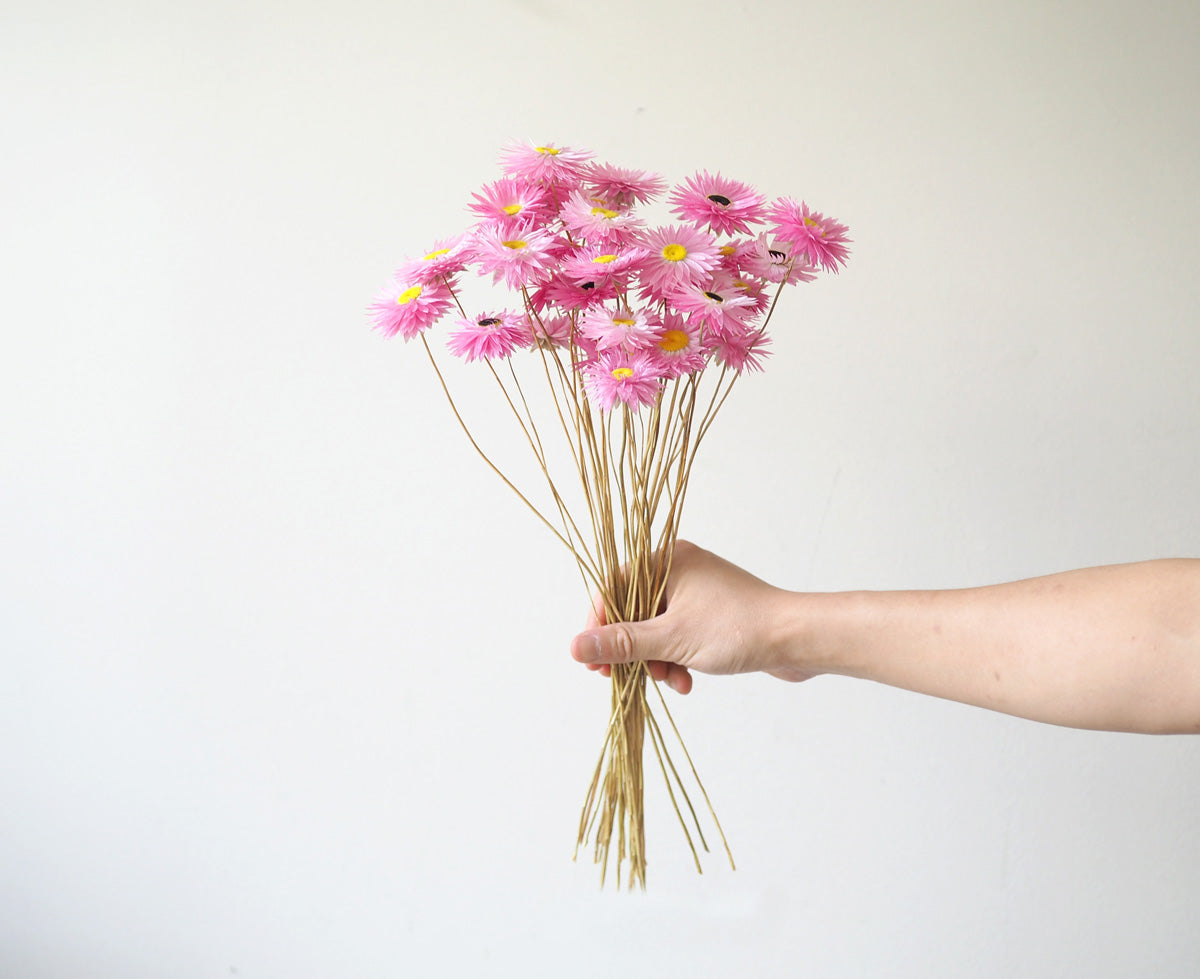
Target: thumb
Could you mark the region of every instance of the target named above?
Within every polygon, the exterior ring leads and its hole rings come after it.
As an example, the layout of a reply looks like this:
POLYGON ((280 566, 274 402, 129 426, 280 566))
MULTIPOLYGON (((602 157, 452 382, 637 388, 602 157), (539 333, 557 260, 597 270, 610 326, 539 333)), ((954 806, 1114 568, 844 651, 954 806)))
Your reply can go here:
POLYGON ((665 651, 650 621, 612 624, 590 629, 576 636, 571 645, 572 656, 579 662, 589 664, 624 664, 638 661, 661 660, 665 651))

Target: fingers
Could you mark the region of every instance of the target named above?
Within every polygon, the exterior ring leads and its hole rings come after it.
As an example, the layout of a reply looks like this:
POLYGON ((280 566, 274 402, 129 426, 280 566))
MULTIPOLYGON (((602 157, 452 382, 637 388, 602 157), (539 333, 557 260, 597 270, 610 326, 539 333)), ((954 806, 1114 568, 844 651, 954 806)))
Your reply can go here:
MULTIPOLYGON (((586 665, 588 669, 607 677, 611 675, 612 664, 634 662, 642 658, 646 643, 637 643, 631 628, 622 623, 613 626, 590 630, 575 637, 571 645, 571 654, 574 659, 586 665)), ((656 659, 647 659, 647 669, 652 679, 658 682, 664 682, 679 694, 688 694, 693 684, 691 673, 682 665, 656 659)))
MULTIPOLYGON (((665 683, 677 693, 685 695, 691 691, 693 684, 693 679, 689 670, 683 666, 662 661, 650 661, 646 664, 649 675, 657 682, 665 683)), ((588 670, 599 673, 606 678, 611 676, 612 664, 593 663, 586 666, 588 670)))
POLYGON ((651 678, 658 682, 664 682, 676 692, 682 695, 688 694, 692 688, 692 677, 687 668, 677 664, 660 661, 648 661, 647 668, 651 678))

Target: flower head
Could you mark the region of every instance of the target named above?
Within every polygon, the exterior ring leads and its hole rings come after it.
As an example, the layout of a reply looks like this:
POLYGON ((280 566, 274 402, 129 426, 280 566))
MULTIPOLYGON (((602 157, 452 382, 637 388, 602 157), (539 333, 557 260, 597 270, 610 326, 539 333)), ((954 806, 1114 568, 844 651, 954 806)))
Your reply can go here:
POLYGON ((545 184, 577 186, 584 177, 587 161, 594 157, 592 153, 567 147, 558 147, 551 143, 540 145, 518 142, 510 144, 501 151, 500 162, 502 169, 510 175, 545 184))
POLYGON ((643 311, 634 311, 623 308, 615 311, 600 309, 590 311, 582 317, 578 328, 581 335, 594 342, 597 350, 607 350, 620 347, 628 351, 648 348, 654 344, 659 335, 659 324, 643 311))
POLYGON ((571 344, 573 329, 572 319, 567 316, 531 316, 528 321, 532 341, 541 346, 566 348, 571 344))
POLYGON ((463 235, 437 240, 430 250, 419 259, 409 260, 402 264, 396 273, 396 279, 413 284, 424 284, 447 278, 461 271, 465 268, 470 256, 468 245, 463 235))
POLYGON ((643 236, 638 243, 648 252, 640 280, 644 291, 649 295, 660 298, 679 284, 705 279, 718 264, 719 258, 717 247, 711 236, 692 226, 681 225, 670 227, 661 227, 643 236))
POLYGON ((712 354, 717 361, 739 373, 748 370, 757 372, 763 370, 763 362, 769 354, 770 337, 763 333, 761 329, 750 328, 744 330, 727 332, 715 337, 712 346, 712 354))
POLYGON ((635 203, 645 203, 662 193, 668 184, 663 177, 651 171, 618 167, 610 164, 593 165, 588 168, 584 178, 585 184, 594 196, 621 206, 629 206, 635 203))
POLYGON ((749 233, 752 225, 763 221, 765 198, 748 185, 742 182, 700 171, 674 190, 669 199, 673 213, 701 227, 706 226, 716 233, 749 233))
POLYGON ((441 282, 422 283, 396 279, 381 291, 369 308, 375 327, 389 337, 399 334, 407 342, 423 332, 452 308, 453 298, 449 288, 441 282))
POLYGON ((663 373, 649 353, 641 351, 630 354, 620 351, 604 351, 582 368, 585 390, 590 401, 601 410, 611 410, 618 402, 634 409, 643 405, 652 405, 657 401, 662 387, 663 373))
POLYGON ((796 255, 806 255, 808 264, 836 273, 845 264, 849 251, 848 227, 809 209, 804 202, 797 203, 793 198, 781 198, 772 204, 768 212, 768 219, 774 222, 773 232, 779 238, 791 244, 796 255))
POLYGON ((528 346, 532 338, 523 317, 507 311, 495 313, 486 312, 473 319, 460 319, 455 330, 449 336, 448 347, 457 356, 462 357, 469 362, 474 360, 508 357, 516 347, 528 346))
POLYGON ((578 191, 574 191, 563 205, 560 215, 564 225, 569 231, 591 243, 605 242, 615 245, 629 240, 644 227, 644 222, 627 209, 598 198, 591 198, 578 191))
POLYGON ((752 300, 746 293, 736 287, 732 278, 723 276, 701 283, 686 283, 679 286, 669 294, 668 300, 673 308, 682 313, 689 313, 709 331, 721 332, 727 329, 735 329, 744 325, 752 311, 752 300))
POLYGON ((768 281, 778 283, 786 280, 788 284, 813 281, 816 277, 816 268, 810 263, 807 253, 793 250, 789 242, 777 240, 771 241, 765 233, 755 239, 751 252, 742 261, 743 270, 768 281))
POLYGON ((494 282, 504 281, 510 288, 517 289, 523 286, 541 282, 548 276, 556 261, 559 246, 554 236, 531 225, 519 225, 514 227, 484 226, 474 234, 473 253, 482 275, 491 273, 494 282))
POLYGON ((551 307, 557 307, 562 310, 578 310, 593 307, 617 298, 617 290, 612 280, 598 280, 579 281, 557 274, 553 274, 530 294, 529 300, 534 309, 540 312, 551 307))
POLYGON ((701 327, 699 323, 673 311, 667 311, 663 316, 662 328, 651 353, 665 377, 674 378, 702 370, 706 363, 700 337, 701 327))
POLYGON ((621 248, 598 245, 580 249, 563 261, 562 267, 564 276, 575 281, 599 283, 614 280, 624 282, 631 273, 637 270, 646 257, 646 250, 638 247, 621 248))
POLYGON ((480 193, 472 193, 475 203, 468 204, 468 209, 481 216, 482 221, 507 226, 522 223, 540 223, 552 207, 545 187, 526 180, 510 178, 502 178, 483 187, 480 193))

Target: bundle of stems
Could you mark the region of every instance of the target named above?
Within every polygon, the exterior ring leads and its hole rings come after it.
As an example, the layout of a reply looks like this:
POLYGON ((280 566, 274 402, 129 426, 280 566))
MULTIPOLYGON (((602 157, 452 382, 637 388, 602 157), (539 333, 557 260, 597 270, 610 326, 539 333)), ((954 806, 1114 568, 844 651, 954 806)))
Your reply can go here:
MULTIPOLYGON (((534 330, 537 370, 549 392, 554 425, 565 442, 578 481, 586 518, 574 513, 551 473, 544 435, 510 358, 501 370, 489 359, 487 366, 532 451, 553 503, 553 518, 530 501, 479 446, 460 413, 424 335, 420 338, 458 423, 481 458, 571 552, 595 605, 607 623, 641 621, 657 615, 662 609, 684 502, 697 451, 739 375, 723 366, 707 384, 702 370, 664 382, 655 404, 636 412, 624 404, 605 411, 592 406, 573 366, 581 358, 573 329, 567 345, 554 344, 525 292, 525 307, 534 330)), ((650 689, 717 830, 732 867, 733 858, 716 814, 659 688, 642 662, 612 667, 610 717, 581 812, 575 853, 591 841, 603 884, 614 856, 618 887, 628 860, 627 885, 646 887, 643 756, 648 740, 698 872, 702 872, 698 849, 709 850, 694 805, 651 702, 650 689)), ((777 292, 761 328, 764 332, 779 296, 777 292)))

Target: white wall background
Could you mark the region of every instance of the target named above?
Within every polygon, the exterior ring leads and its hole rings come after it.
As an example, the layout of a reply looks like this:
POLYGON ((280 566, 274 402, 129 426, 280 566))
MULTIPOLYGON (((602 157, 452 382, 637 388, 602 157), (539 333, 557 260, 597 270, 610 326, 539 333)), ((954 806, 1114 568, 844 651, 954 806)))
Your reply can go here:
POLYGON ((972 585, 1101 562, 1200 553, 1200 192, 1200 16, 1193 2, 733 3, 403 2, 8 3, 0 13, 0 319, 0 973, 6 977, 779 976, 1189 976, 1200 970, 1200 739, 1084 734, 831 677, 797 687, 758 677, 706 679, 675 709, 740 861, 734 874, 714 855, 698 878, 653 782, 648 894, 599 893, 593 867, 570 862, 575 819, 606 718, 607 688, 566 656, 585 598, 568 558, 470 452, 417 349, 373 335, 362 311, 398 259, 463 226, 468 193, 493 175, 497 147, 512 137, 560 141, 680 179, 702 166, 801 197, 850 224, 856 244, 848 271, 787 297, 770 370, 735 391, 694 481, 685 533, 781 585, 809 589, 972 585))

